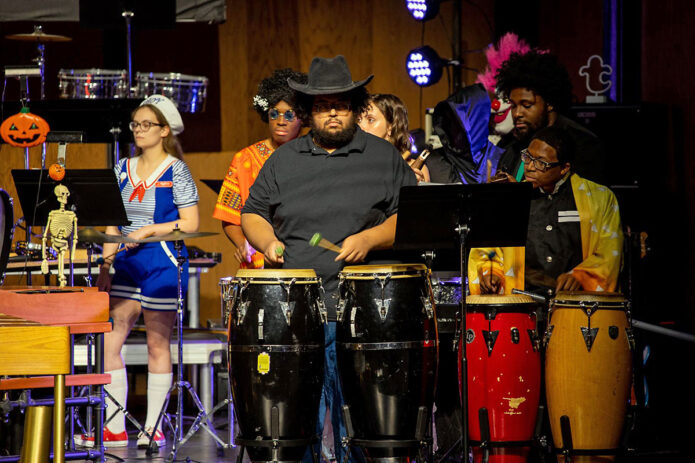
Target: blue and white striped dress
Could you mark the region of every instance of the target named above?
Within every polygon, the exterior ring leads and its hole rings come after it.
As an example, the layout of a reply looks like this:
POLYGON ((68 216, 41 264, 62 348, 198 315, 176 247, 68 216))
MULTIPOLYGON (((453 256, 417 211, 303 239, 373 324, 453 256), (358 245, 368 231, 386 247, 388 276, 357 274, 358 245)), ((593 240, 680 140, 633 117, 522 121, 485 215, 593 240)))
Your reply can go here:
MULTIPOLYGON (((174 221, 180 218, 177 210, 196 205, 199 199, 196 185, 186 164, 169 154, 147 179, 140 179, 136 173, 139 157, 124 159, 120 161, 114 169, 118 180, 123 201, 130 225, 121 227, 121 233, 125 236, 147 225, 174 221)), ((157 310, 176 310, 177 294, 177 285, 176 252, 172 242, 159 242, 138 245, 135 249, 116 254, 114 265, 115 274, 112 282, 111 297, 138 300, 144 309, 157 310)), ((185 263, 182 281, 184 292, 187 288, 188 263, 185 263)), ((187 255, 184 247, 183 254, 187 255)))

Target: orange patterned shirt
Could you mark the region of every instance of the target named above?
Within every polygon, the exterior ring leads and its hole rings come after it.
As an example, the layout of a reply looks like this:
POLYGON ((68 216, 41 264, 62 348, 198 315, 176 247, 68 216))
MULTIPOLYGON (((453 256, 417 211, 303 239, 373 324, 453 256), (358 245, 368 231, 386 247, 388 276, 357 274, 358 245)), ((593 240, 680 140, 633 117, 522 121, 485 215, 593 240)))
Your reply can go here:
MULTIPOLYGON (((213 214, 214 218, 236 225, 241 225, 241 210, 249 195, 249 191, 264 163, 274 151, 263 140, 243 149, 235 154, 230 165, 219 194, 213 214)), ((253 267, 262 269, 263 263, 263 255, 257 252, 252 255, 253 267)))

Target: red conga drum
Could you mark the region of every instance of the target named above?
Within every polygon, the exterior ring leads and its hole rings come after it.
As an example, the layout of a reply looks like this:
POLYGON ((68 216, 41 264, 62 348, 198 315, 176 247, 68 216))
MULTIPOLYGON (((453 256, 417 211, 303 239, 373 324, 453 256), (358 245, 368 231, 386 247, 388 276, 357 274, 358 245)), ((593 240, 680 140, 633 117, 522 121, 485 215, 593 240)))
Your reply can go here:
POLYGON ((467 354, 468 416, 469 435, 476 463, 482 460, 483 453, 479 445, 483 435, 481 431, 480 409, 487 410, 491 446, 489 462, 526 463, 530 447, 521 443, 532 440, 535 427, 541 390, 541 362, 535 312, 537 305, 529 296, 512 294, 508 295, 472 295, 467 298, 466 332, 467 354), (506 448, 494 444, 507 442, 520 443, 506 448))

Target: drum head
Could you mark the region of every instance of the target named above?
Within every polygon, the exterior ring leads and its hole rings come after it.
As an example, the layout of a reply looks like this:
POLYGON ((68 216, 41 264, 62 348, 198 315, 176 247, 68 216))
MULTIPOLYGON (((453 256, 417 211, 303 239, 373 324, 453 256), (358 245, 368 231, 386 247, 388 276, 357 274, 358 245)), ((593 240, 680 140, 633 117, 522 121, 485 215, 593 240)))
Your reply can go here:
POLYGON ((428 269, 424 264, 384 264, 382 265, 374 265, 348 266, 344 267, 340 274, 347 279, 373 279, 374 275, 381 276, 391 275, 391 278, 402 278, 419 276, 428 269))
POLYGON ((569 308, 581 308, 595 304, 598 308, 607 309, 613 309, 624 310, 626 306, 626 300, 623 294, 612 292, 592 292, 572 291, 570 292, 558 292, 555 297, 551 302, 551 306, 555 309, 564 307, 569 308))
POLYGON ((467 296, 466 301, 467 305, 488 305, 513 304, 536 303, 531 297, 520 294, 486 294, 484 295, 471 295, 467 296))
MULTIPOLYGON (((312 269, 239 269, 234 278, 236 280, 249 280, 250 283, 260 283, 274 282, 278 280, 289 280, 296 279, 316 281, 317 277, 315 271, 312 269)), ((296 283, 301 283, 301 281, 297 281, 296 283)))
POLYGON ((3 282, 12 242, 13 236, 13 231, 14 217, 12 201, 8 193, 4 190, 0 188, 0 284, 3 282))

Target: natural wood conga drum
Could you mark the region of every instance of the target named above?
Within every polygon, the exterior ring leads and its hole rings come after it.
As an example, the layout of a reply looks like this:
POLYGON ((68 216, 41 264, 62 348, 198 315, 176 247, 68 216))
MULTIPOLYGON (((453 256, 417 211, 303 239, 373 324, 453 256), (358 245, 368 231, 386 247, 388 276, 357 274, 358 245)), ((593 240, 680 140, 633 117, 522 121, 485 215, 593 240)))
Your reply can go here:
MULTIPOLYGON (((559 292, 551 303, 548 327, 546 333, 546 375, 545 379, 549 417, 555 448, 563 448, 561 416, 569 417, 573 449, 615 449, 619 446, 626 410, 631 380, 632 345, 633 341, 627 304, 623 296, 617 293, 573 292, 559 292)), ((575 456, 572 461, 588 462, 613 461, 611 456, 575 456)))

